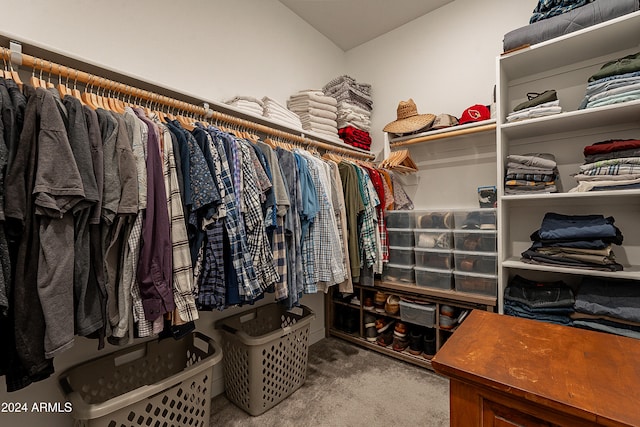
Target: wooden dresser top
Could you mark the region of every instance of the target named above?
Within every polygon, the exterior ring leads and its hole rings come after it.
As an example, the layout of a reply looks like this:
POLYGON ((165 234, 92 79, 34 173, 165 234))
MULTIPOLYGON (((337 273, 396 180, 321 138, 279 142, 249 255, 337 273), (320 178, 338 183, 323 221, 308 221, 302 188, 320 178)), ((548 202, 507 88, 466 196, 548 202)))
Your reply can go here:
POLYGON ((482 311, 475 309, 432 359, 432 366, 438 372, 449 377, 510 394, 511 396, 537 403, 593 422, 615 425, 640 425, 640 340, 482 311))

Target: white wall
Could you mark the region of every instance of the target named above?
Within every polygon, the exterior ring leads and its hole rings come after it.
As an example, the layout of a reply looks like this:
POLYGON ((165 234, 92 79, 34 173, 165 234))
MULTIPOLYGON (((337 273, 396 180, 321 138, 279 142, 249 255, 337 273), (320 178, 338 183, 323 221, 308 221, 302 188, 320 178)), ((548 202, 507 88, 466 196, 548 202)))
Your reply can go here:
POLYGON ((527 24, 537 0, 514 1, 494 0, 456 0, 399 28, 346 52, 346 69, 356 80, 371 83, 374 102, 372 119, 373 151, 379 150, 383 143, 382 127, 396 119, 396 109, 399 102, 411 98, 416 102, 419 113, 447 113, 459 117, 464 109, 474 104, 490 104, 496 77, 496 58, 502 51, 503 34, 527 24))
POLYGON ((320 87, 344 71, 344 52, 278 1, 274 0, 191 0, 178 2, 169 0, 23 0, 4 3, 2 33, 14 34, 18 40, 29 40, 93 63, 210 100, 221 101, 240 94, 261 97, 266 95, 283 103, 294 91, 320 87))

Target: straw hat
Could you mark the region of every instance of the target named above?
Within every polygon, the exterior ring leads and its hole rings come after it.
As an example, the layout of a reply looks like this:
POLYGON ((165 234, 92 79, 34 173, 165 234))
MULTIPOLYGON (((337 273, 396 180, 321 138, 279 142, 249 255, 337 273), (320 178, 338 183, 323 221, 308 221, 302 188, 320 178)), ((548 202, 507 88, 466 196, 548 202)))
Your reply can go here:
POLYGON ((415 102, 411 98, 407 101, 400 101, 397 108, 397 120, 394 121, 386 125, 383 129, 384 132, 403 134, 413 132, 431 125, 435 118, 435 114, 418 114, 415 102))

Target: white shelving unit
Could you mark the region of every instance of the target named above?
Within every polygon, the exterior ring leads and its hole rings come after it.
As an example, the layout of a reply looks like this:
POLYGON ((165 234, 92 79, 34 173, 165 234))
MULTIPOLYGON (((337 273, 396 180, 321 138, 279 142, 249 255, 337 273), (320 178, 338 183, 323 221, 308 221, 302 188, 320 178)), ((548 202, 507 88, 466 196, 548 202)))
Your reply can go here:
POLYGON ((502 307, 502 296, 510 278, 517 274, 540 280, 564 280, 568 283, 578 283, 581 277, 586 275, 640 280, 640 190, 621 190, 580 193, 567 193, 578 184, 572 176, 584 162, 583 148, 596 142, 612 139, 640 138, 640 102, 637 101, 584 110, 577 110, 584 95, 588 78, 607 62, 640 51, 640 12, 636 12, 497 58, 497 91, 498 103, 497 120, 498 210, 499 271, 498 294, 500 311, 502 307), (622 231, 625 240, 621 246, 614 246, 615 257, 624 267, 624 271, 609 272, 529 264, 520 261, 520 254, 531 245, 530 235, 538 229, 546 212, 569 214, 601 214, 614 217, 616 226, 622 231), (543 153, 554 153, 560 174, 561 192, 553 194, 504 195, 505 158, 510 154, 543 153), (519 103, 525 100, 527 92, 542 92, 549 89, 556 89, 563 113, 556 115, 506 124, 506 116, 519 103))

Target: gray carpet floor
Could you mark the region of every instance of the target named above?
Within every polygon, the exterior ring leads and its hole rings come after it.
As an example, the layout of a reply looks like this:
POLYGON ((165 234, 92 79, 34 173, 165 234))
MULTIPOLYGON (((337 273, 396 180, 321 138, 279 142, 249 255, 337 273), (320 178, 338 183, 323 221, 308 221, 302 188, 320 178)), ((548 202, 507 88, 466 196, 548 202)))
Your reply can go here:
POLYGON ((336 338, 328 338, 310 346, 306 383, 279 404, 261 415, 253 417, 229 401, 224 394, 217 396, 213 400, 210 426, 314 426, 347 427, 370 426, 449 426, 449 380, 431 371, 355 345, 336 338))

